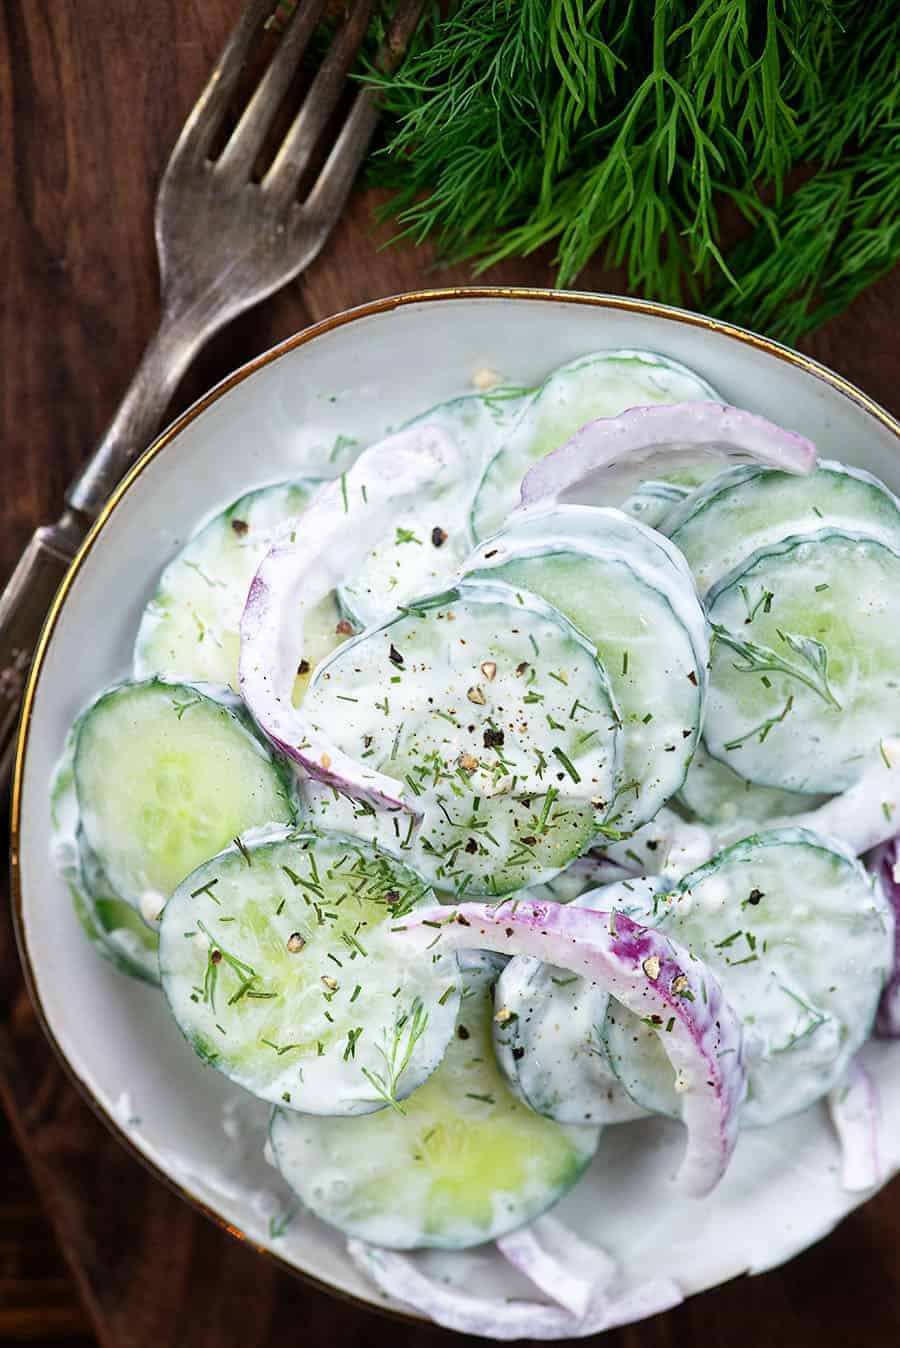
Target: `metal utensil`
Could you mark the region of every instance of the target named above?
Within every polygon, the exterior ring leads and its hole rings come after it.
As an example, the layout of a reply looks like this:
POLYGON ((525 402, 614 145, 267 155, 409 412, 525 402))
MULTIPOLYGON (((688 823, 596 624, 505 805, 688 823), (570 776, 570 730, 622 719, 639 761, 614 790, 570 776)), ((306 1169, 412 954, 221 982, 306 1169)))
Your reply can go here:
MULTIPOLYGON (((299 201, 299 188, 346 87, 347 79, 377 5, 377 0, 358 0, 347 8, 304 99, 261 181, 253 181, 253 168, 326 5, 326 0, 302 0, 288 19, 275 52, 220 154, 210 157, 264 25, 275 9, 275 0, 249 0, 184 127, 165 170, 157 196, 155 222, 162 302, 160 324, 102 441, 66 495, 67 508, 56 525, 38 527, 0 598, 0 786, 10 771, 21 693, 47 610, 77 548, 117 482, 152 439, 180 379, 201 346, 224 324, 286 284, 315 259, 340 215, 378 119, 376 95, 371 86, 359 89, 310 191, 299 201)), ((424 0, 400 0, 376 63, 385 71, 396 66, 418 21, 424 0)))

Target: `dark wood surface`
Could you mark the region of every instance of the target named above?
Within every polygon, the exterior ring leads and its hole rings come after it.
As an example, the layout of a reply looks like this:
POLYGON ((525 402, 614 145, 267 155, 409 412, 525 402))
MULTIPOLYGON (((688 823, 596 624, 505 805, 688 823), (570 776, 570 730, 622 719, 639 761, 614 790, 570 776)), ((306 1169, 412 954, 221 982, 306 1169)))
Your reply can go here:
MULTIPOLYGON (((155 186, 166 157, 242 0, 0 0, 0 579, 7 574, 35 524, 56 517, 66 483, 103 428, 150 332, 157 309, 155 264, 150 224, 155 186)), ((305 1339, 319 1343, 387 1341, 416 1348, 451 1342, 442 1332, 393 1323, 331 1298, 278 1270, 189 1208, 120 1148, 72 1087, 41 1034, 22 985, 5 902, 0 907, 0 1097, 8 1120, 0 1139, 0 1341, 96 1342, 117 1348, 250 1348, 305 1339)), ((794 1348, 894 1345, 900 1317, 900 1184, 896 1181, 817 1247, 771 1275, 731 1283, 666 1315, 607 1336, 608 1348, 668 1348, 701 1341, 709 1348, 743 1348, 769 1342, 794 1348)), ((428 284, 469 280, 464 271, 434 273, 426 250, 376 251, 371 193, 359 192, 326 252, 302 280, 222 334, 196 363, 176 401, 182 407, 229 370, 307 323, 362 300, 428 284)), ((895 411, 900 410, 900 366, 896 338, 900 274, 894 273, 806 346, 895 411)), ((498 268, 489 281, 549 285, 546 258, 498 268)), ((581 279, 585 288, 620 290, 619 278, 594 272, 581 279)))

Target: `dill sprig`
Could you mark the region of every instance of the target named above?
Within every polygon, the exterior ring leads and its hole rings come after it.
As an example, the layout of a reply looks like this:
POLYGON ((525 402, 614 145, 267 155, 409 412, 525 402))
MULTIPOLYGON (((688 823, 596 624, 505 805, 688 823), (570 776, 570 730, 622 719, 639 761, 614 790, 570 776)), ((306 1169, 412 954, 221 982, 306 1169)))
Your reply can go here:
POLYGON ((380 86, 387 114, 385 142, 373 161, 374 176, 393 192, 385 212, 397 218, 400 237, 434 240, 440 261, 473 261, 478 272, 505 258, 553 247, 558 283, 570 285, 596 253, 606 265, 625 266, 629 290, 669 302, 690 301, 725 317, 794 341, 835 313, 900 258, 900 189, 896 167, 900 138, 900 6, 890 0, 603 0, 457 0, 434 14, 395 75, 368 74, 380 86), (744 238, 728 248, 721 217, 724 209, 743 222, 744 238))
POLYGON ((401 1076, 409 1063, 415 1048, 425 1031, 429 1017, 419 997, 415 997, 409 1011, 398 1015, 395 1020, 389 1043, 386 1047, 376 1046, 385 1064, 384 1072, 376 1073, 365 1067, 361 1068, 362 1073, 376 1092, 379 1099, 399 1113, 405 1114, 405 1109, 396 1096, 401 1076))

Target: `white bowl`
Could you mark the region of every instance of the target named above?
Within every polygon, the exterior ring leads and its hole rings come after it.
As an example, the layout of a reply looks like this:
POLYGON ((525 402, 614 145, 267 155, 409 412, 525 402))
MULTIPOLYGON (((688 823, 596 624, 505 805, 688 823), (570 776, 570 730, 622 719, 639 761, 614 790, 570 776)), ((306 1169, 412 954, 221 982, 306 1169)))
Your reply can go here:
MULTIPOLYGON (((326 452, 341 432, 367 443, 428 406, 470 389, 473 373, 488 366, 515 383, 536 383, 551 369, 585 352, 610 347, 647 347, 685 362, 733 402, 810 436, 825 454, 868 468, 900 492, 900 424, 847 382, 814 362, 764 339, 690 313, 615 297, 506 290, 426 292, 379 301, 328 320, 287 341, 228 378, 161 435, 118 489, 75 561, 55 603, 29 682, 15 778, 13 814, 14 905, 23 963, 45 1029, 76 1082, 113 1129, 147 1164, 203 1210, 319 1283, 379 1306, 386 1302, 349 1262, 340 1234, 299 1212, 280 1235, 281 1215, 293 1210, 289 1192, 262 1157, 268 1109, 198 1063, 154 990, 124 978, 97 957, 80 933, 65 889, 50 866, 48 788, 51 771, 73 717, 98 688, 128 673, 136 624, 161 567, 202 518, 254 485, 291 476, 299 447, 326 452)), ((839 1150, 823 1106, 775 1126, 742 1135, 730 1171, 713 1196, 702 1201, 675 1198, 667 1184, 682 1142, 679 1126, 660 1120, 605 1130, 593 1168, 556 1213, 620 1261, 623 1290, 653 1273, 675 1277, 686 1295, 782 1262, 817 1240, 868 1195, 843 1192, 838 1177, 839 1150)), ((900 1043, 873 1042, 865 1051, 882 1088, 886 1176, 900 1170, 900 1043)), ((517 1278, 492 1249, 467 1255, 428 1256, 429 1265, 500 1296, 522 1290, 517 1278)))

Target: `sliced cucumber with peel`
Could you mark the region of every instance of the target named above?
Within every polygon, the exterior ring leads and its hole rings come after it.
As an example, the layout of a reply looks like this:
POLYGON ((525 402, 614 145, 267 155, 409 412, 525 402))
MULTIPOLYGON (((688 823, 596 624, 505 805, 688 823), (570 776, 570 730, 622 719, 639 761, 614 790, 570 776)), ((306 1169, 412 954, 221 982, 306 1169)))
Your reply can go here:
MULTIPOLYGON (((398 814, 373 824, 365 807, 351 807, 357 829, 392 828, 396 843, 414 847, 413 864, 438 886, 466 893, 501 893, 549 878, 588 846, 596 827, 615 799, 619 780, 620 720, 604 668, 592 646, 557 610, 535 596, 493 579, 464 581, 456 590, 411 605, 401 617, 349 643, 319 667, 305 702, 310 721, 342 749, 396 779, 423 818, 414 835, 398 814)), ((314 791, 321 822, 333 823, 335 809, 347 814, 333 794, 314 791)))
POLYGON ((704 736, 709 753, 747 779, 763 786, 815 794, 835 794, 851 786, 883 737, 900 725, 900 553, 868 538, 827 530, 807 537, 791 538, 758 553, 715 585, 706 599, 714 634, 704 736))
POLYGON ((823 795, 806 795, 770 787, 760 786, 744 779, 724 763, 711 757, 700 743, 695 751, 689 770, 679 793, 679 799, 694 818, 721 829, 739 826, 742 821, 752 826, 817 809, 830 797, 823 795))
POLYGON ((650 819, 682 783, 700 734, 708 652, 706 621, 685 563, 663 537, 615 510, 576 506, 560 506, 532 515, 492 537, 472 555, 473 576, 499 577, 507 584, 529 590, 558 608, 595 646, 606 669, 621 718, 624 747, 622 772, 611 822, 626 833, 650 819))
MULTIPOLYGON (((494 1047, 501 1070, 514 1093, 535 1111, 562 1124, 607 1124, 630 1121, 646 1112, 626 1093, 609 1064, 602 1033, 611 997, 584 978, 527 956, 515 956, 498 978, 495 997, 494 1047)), ((638 878, 595 888, 573 899, 571 905, 607 912, 617 911, 646 923, 654 894, 667 887, 663 880, 638 878)))
MULTIPOLYGON (((226 685, 238 691, 239 624, 252 578, 276 536, 294 519, 302 530, 301 516, 322 482, 317 479, 303 479, 260 488, 245 494, 199 530, 165 568, 141 620, 134 649, 133 670, 137 680, 153 676, 226 685)), ((312 667, 345 639, 336 629, 341 616, 334 596, 327 596, 305 620, 304 637, 308 669, 298 677, 294 700, 301 698, 312 667)))
POLYGON ((650 352, 622 349, 585 355, 554 371, 543 384, 505 442, 487 466, 472 507, 471 526, 475 540, 483 540, 496 531, 519 502, 519 490, 523 477, 533 463, 563 445, 575 432, 593 419, 616 416, 630 407, 701 400, 719 400, 715 391, 699 376, 677 362, 650 352))
POLYGON ((816 533, 826 528, 864 534, 900 551, 900 502, 883 483, 864 470, 824 459, 810 475, 789 474, 759 465, 743 465, 726 468, 687 497, 665 520, 665 532, 685 555, 702 594, 746 558, 789 537, 816 533))
POLYGON ((490 955, 463 955, 463 998, 456 1032, 435 1075, 403 1102, 403 1110, 386 1110, 359 1120, 327 1120, 276 1110, 271 1125, 271 1144, 279 1170, 307 1209, 339 1230, 383 1247, 461 1249, 485 1243, 530 1222, 561 1198, 582 1174, 597 1147, 598 1128, 564 1128, 534 1113, 510 1092, 495 1062, 491 1038, 496 961, 490 955))
POLYGON ((506 438, 533 398, 533 390, 500 387, 485 394, 469 394, 435 407, 400 428, 404 430, 427 423, 436 423, 457 449, 456 464, 445 480, 433 481, 427 494, 412 508, 397 516, 390 533, 375 543, 361 571, 339 589, 341 608, 359 629, 382 621, 419 594, 438 592, 451 582, 470 549, 469 514, 474 492, 485 465, 506 438))
MULTIPOLYGON (((798 828, 782 828, 754 835, 726 849, 657 898, 651 922, 706 963, 719 980, 727 998, 743 1020, 748 1047, 749 1090, 741 1115, 743 1126, 764 1126, 797 1112, 824 1096, 843 1077, 850 1060, 870 1034, 881 991, 892 964, 893 920, 889 906, 873 878, 840 844, 798 828)), ((611 1003, 603 1033, 610 1063, 630 1096, 647 1110, 679 1116, 679 1085, 660 1046, 659 1034, 616 1003, 611 1003)))
POLYGON ((261 740, 235 697, 220 689, 220 696, 194 685, 153 680, 121 684, 105 692, 81 715, 74 730, 74 787, 80 823, 87 844, 116 896, 153 923, 168 896, 188 873, 244 831, 270 823, 291 823, 297 814, 294 781, 261 740))
POLYGON ((189 876, 167 902, 160 928, 160 970, 164 992, 180 1029, 202 1059, 260 1098, 311 1113, 347 1116, 395 1106, 435 1070, 452 1035, 459 998, 456 956, 437 953, 427 962, 407 956, 390 930, 419 904, 435 900, 430 888, 394 856, 348 835, 282 831, 224 851, 189 876))
POLYGON ((622 511, 649 527, 656 529, 663 527, 664 523, 678 504, 691 494, 692 487, 663 480, 646 480, 622 504, 622 511))
POLYGON ((74 735, 70 733, 64 753, 56 769, 51 790, 51 818, 54 832, 53 851, 55 864, 69 891, 75 913, 82 930, 95 949, 120 972, 155 985, 159 983, 157 935, 131 906, 117 897, 85 839, 80 825, 74 779, 74 735))
POLYGON ((615 789, 617 739, 616 711, 607 675, 592 646, 555 609, 536 596, 493 580, 465 581, 456 589, 411 605, 402 616, 347 643, 317 670, 306 701, 306 712, 316 729, 327 729, 342 749, 406 784, 412 803, 434 788, 451 800, 540 793, 557 781, 561 792, 609 801, 615 789))
POLYGON ((385 847, 399 849, 400 855, 433 886, 453 896, 509 894, 529 886, 549 884, 588 849, 597 836, 597 817, 593 806, 558 795, 555 787, 541 794, 520 798, 507 793, 495 798, 473 798, 462 806, 453 796, 445 801, 446 815, 435 800, 418 799, 425 812, 417 829, 411 815, 384 810, 376 810, 313 780, 301 784, 304 815, 318 827, 339 829, 372 838, 385 847))

